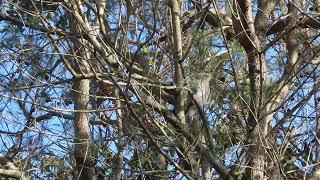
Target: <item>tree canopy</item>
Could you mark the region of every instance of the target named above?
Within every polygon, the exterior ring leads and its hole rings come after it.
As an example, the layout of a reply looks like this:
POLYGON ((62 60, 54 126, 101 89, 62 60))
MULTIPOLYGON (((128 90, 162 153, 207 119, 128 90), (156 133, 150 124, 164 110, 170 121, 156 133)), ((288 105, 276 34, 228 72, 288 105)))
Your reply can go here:
POLYGON ((0 179, 10 178, 21 179, 75 179, 86 180, 109 179, 308 179, 320 179, 320 123, 319 70, 320 58, 319 54, 320 0, 259 0, 255 1, 245 0, 66 0, 1 0, 0 18, 0 179))

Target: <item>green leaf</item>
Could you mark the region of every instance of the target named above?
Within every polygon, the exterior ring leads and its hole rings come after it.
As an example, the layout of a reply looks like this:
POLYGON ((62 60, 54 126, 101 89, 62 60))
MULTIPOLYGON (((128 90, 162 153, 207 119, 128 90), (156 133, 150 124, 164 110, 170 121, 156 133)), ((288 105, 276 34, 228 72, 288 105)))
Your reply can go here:
POLYGON ((143 48, 143 53, 145 54, 149 54, 150 52, 150 50, 146 47, 143 48))

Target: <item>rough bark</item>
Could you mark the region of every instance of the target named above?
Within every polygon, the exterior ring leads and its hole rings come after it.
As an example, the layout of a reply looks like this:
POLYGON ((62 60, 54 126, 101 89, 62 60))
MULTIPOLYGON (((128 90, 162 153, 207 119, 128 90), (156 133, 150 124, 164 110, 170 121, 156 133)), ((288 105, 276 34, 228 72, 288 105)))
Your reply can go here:
POLYGON ((262 139, 260 128, 266 124, 263 121, 259 123, 259 118, 260 110, 262 99, 262 89, 264 77, 264 59, 263 55, 259 51, 262 49, 260 40, 257 35, 252 15, 252 6, 251 1, 236 1, 233 9, 238 9, 238 17, 233 17, 233 20, 235 28, 235 32, 239 35, 238 38, 239 43, 243 46, 246 52, 248 60, 249 80, 250 93, 249 106, 249 114, 248 121, 249 129, 248 133, 249 141, 248 139, 250 145, 247 150, 248 164, 248 168, 246 168, 246 175, 248 179, 264 179, 264 152, 262 139))
MULTIPOLYGON (((92 180, 96 179, 96 174, 91 149, 91 142, 89 120, 89 101, 90 79, 82 79, 80 80, 75 80, 73 86, 74 108, 76 110, 74 114, 73 124, 74 128, 74 156, 76 164, 75 175, 74 179, 85 180, 92 180)), ((87 41, 81 38, 73 40, 73 52, 76 56, 73 63, 75 71, 80 74, 85 74, 89 71, 90 67, 89 65, 90 53, 87 48, 84 44, 88 45, 87 41)), ((71 7, 70 20, 73 33, 81 33, 81 26, 78 25, 79 19, 81 17, 75 17, 82 9, 82 5, 80 1, 78 2, 72 2, 71 7)))
POLYGON ((274 8, 276 4, 276 1, 271 1, 261 0, 257 1, 258 5, 258 11, 254 20, 252 13, 252 6, 251 1, 236 1, 234 7, 238 16, 233 17, 234 28, 237 35, 239 43, 242 45, 246 52, 248 61, 249 79, 249 85, 250 89, 248 127, 249 125, 248 142, 250 145, 247 150, 248 166, 246 169, 246 175, 248 179, 265 179, 266 144, 265 140, 268 130, 269 121, 271 120, 272 116, 264 116, 268 113, 270 105, 265 104, 265 98, 267 95, 265 80, 265 67, 264 52, 262 51, 265 45, 267 31, 266 26, 268 22, 268 15, 274 8))
MULTIPOLYGON (((287 20, 289 26, 285 29, 290 29, 287 33, 286 41, 288 52, 288 60, 283 73, 282 77, 277 84, 277 90, 268 94, 271 92, 266 91, 267 87, 263 83, 265 73, 263 69, 256 69, 255 71, 261 72, 262 77, 260 87, 261 88, 254 91, 259 92, 262 96, 260 100, 254 103, 256 106, 251 107, 257 107, 258 112, 256 115, 256 122, 254 122, 252 117, 248 119, 251 120, 251 125, 253 125, 252 139, 253 146, 249 146, 249 156, 252 156, 249 161, 249 165, 250 169, 247 169, 247 176, 251 179, 260 179, 267 178, 266 169, 268 165, 267 164, 266 154, 268 146, 268 143, 266 138, 269 132, 269 124, 273 117, 274 113, 271 113, 276 109, 284 102, 289 90, 290 82, 287 80, 296 72, 300 65, 298 61, 298 44, 295 35, 295 30, 292 30, 299 19, 297 16, 298 10, 296 7, 300 1, 293 1, 294 5, 289 6, 288 10, 290 14, 287 20)), ((263 46, 266 33, 263 28, 266 24, 267 18, 258 12, 255 21, 255 28, 257 36, 263 46)), ((258 8, 270 12, 275 6, 275 1, 258 1, 258 8)), ((280 177, 280 171, 276 164, 273 164, 274 167, 270 167, 273 169, 272 175, 280 177)), ((252 77, 252 81, 250 77, 250 83, 257 85, 257 80, 255 83, 253 76, 252 77)), ((250 73, 250 65, 249 67, 249 76, 253 75, 255 73, 250 73)), ((250 89, 253 91, 254 87, 250 89)), ((263 60, 259 61, 263 63, 263 60)), ((251 61, 255 62, 256 60, 251 61)), ((257 95, 254 95, 255 98, 257 95)))
POLYGON ((90 129, 89 125, 88 112, 80 112, 83 111, 88 111, 89 95, 89 84, 90 80, 85 79, 83 80, 75 81, 73 87, 76 92, 74 92, 74 96, 75 102, 74 101, 75 110, 78 110, 74 114, 74 121, 73 119, 74 127, 74 135, 75 141, 74 150, 74 155, 76 163, 76 179, 83 180, 90 180, 95 179, 95 170, 90 147, 90 129))

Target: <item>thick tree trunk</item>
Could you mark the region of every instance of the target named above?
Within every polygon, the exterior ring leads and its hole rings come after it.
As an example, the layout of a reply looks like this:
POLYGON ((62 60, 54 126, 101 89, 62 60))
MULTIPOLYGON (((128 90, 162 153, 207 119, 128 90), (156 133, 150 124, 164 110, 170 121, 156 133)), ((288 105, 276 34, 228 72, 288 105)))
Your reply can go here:
POLYGON ((264 144, 265 144, 264 140, 267 132, 268 122, 266 117, 260 118, 262 113, 261 108, 262 105, 264 92, 263 91, 265 70, 264 65, 264 59, 262 55, 258 55, 258 53, 251 53, 253 54, 248 53, 249 70, 250 88, 250 109, 248 122, 251 129, 251 133, 249 134, 250 138, 248 153, 249 163, 247 171, 247 178, 252 179, 264 179, 265 157, 265 148, 264 144))
POLYGON ((268 115, 271 106, 265 103, 268 94, 265 79, 266 75, 265 68, 264 52, 262 51, 265 46, 266 38, 266 32, 265 28, 268 22, 268 14, 273 10, 277 3, 275 0, 261 0, 257 1, 258 9, 256 16, 254 18, 252 8, 253 8, 252 1, 248 0, 244 1, 236 0, 234 3, 234 8, 237 12, 239 16, 233 17, 234 30, 238 37, 239 42, 245 50, 248 58, 249 81, 250 91, 248 118, 249 131, 248 138, 248 145, 249 145, 247 153, 248 163, 248 167, 246 170, 247 179, 265 179, 266 155, 266 144, 265 138, 268 132, 269 122, 273 115, 268 115))
MULTIPOLYGON (((76 79, 73 85, 74 107, 75 110, 73 122, 74 128, 74 156, 76 164, 75 174, 74 179, 81 180, 95 180, 96 178, 95 167, 91 150, 91 143, 89 121, 89 101, 90 79, 76 79)), ((75 56, 73 64, 73 68, 77 73, 81 74, 85 74, 90 72, 89 60, 91 55, 87 48, 90 47, 89 43, 82 38, 78 38, 73 41, 73 47, 72 51, 75 56)), ((69 15, 71 27, 73 33, 77 34, 82 31, 82 26, 79 25, 77 17, 79 18, 78 12, 81 12, 82 5, 80 1, 72 1, 70 8, 71 12, 69 15)))
MULTIPOLYGON (((251 145, 248 151, 249 159, 250 157, 249 163, 249 167, 247 170, 247 178, 250 179, 264 179, 265 158, 265 150, 263 144, 264 144, 263 140, 263 136, 260 130, 259 131, 260 127, 261 126, 257 125, 252 134, 252 140, 251 145)), ((265 123, 261 123, 261 125, 265 125, 265 123)))
POLYGON ((73 87, 76 92, 74 92, 74 98, 75 102, 74 107, 77 112, 74 113, 74 131, 75 137, 74 156, 76 163, 76 175, 75 179, 84 180, 91 180, 95 179, 95 170, 91 154, 90 139, 90 130, 88 118, 88 112, 80 112, 83 111, 88 111, 89 95, 89 80, 85 79, 83 80, 79 80, 75 81, 73 87))

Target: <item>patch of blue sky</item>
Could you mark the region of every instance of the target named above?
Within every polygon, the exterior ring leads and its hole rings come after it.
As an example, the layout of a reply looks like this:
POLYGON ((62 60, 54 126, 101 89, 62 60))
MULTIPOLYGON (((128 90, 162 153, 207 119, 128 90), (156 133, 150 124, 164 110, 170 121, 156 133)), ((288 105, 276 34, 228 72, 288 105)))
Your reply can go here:
POLYGON ((282 74, 284 69, 283 68, 285 64, 287 61, 287 57, 286 53, 284 49, 285 48, 283 44, 275 44, 275 45, 268 49, 267 50, 265 54, 266 69, 267 81, 269 81, 273 82, 279 80, 280 77, 279 74, 282 74))

